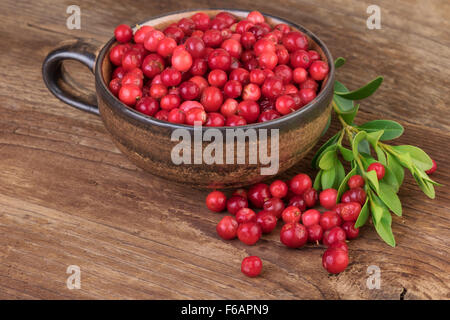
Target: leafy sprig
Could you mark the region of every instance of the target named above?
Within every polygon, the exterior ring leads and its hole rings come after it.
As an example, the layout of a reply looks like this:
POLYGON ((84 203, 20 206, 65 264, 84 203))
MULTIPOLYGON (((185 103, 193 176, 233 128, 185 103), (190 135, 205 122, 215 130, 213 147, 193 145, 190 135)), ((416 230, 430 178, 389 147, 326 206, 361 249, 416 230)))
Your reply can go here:
MULTIPOLYGON (((347 183, 351 176, 358 174, 364 178, 365 182, 366 201, 355 224, 357 228, 363 226, 371 216, 375 228, 380 237, 388 244, 395 247, 395 239, 391 228, 392 220, 391 212, 399 216, 403 215, 401 202, 397 194, 403 182, 405 169, 409 170, 423 192, 432 200, 435 196, 434 186, 439 184, 432 180, 426 173, 432 166, 432 160, 422 149, 409 145, 392 146, 383 142, 398 138, 403 134, 404 128, 397 122, 390 120, 373 120, 360 125, 355 125, 354 120, 359 108, 359 104, 355 104, 354 100, 362 100, 373 94, 379 88, 384 78, 379 76, 357 90, 349 91, 340 81, 335 81, 334 92, 332 103, 333 109, 342 125, 342 129, 321 146, 313 158, 312 166, 319 170, 314 183, 314 188, 321 190, 329 188, 334 188, 338 190, 338 200, 348 188, 347 183), (382 180, 378 180, 375 171, 367 171, 368 166, 377 161, 385 166, 385 175, 382 180), (342 160, 351 163, 351 170, 346 174, 342 160)), ((339 57, 335 62, 335 67, 338 68, 345 64, 345 59, 339 57)))

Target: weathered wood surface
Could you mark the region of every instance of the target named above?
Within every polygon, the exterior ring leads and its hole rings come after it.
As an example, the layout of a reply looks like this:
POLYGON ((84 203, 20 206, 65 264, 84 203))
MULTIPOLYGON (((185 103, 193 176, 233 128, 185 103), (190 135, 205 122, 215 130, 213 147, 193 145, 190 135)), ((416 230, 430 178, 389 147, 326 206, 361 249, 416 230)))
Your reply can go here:
MULTIPOLYGON (((436 201, 427 199, 408 176, 400 192, 404 207, 404 217, 394 217, 393 228, 399 246, 393 249, 384 244, 370 226, 363 228, 361 236, 350 244, 350 267, 339 276, 328 276, 321 266, 322 248, 312 246, 299 250, 289 250, 281 245, 276 231, 251 248, 238 242, 222 242, 215 234, 215 225, 222 215, 209 213, 204 204, 205 192, 174 185, 145 173, 133 166, 113 145, 99 118, 65 106, 48 92, 42 81, 40 68, 45 55, 62 41, 75 38, 90 39, 103 43, 109 38, 115 25, 140 21, 162 13, 180 9, 179 1, 130 1, 127 5, 114 1, 77 1, 82 13, 81 30, 67 30, 66 25, 66 8, 72 1, 19 1, 3 0, 0 5, 0 36, 2 47, 0 54, 0 298, 58 299, 97 298, 196 298, 200 299, 243 298, 294 299, 329 298, 411 299, 450 298, 449 251, 450 232, 448 187, 438 188, 436 201), (254 280, 245 277, 239 272, 241 259, 250 254, 260 256, 264 262, 264 273, 254 280), (70 265, 81 266, 81 290, 68 290, 66 268, 70 265), (369 290, 366 286, 368 265, 381 267, 381 290, 369 290)), ((339 70, 338 77, 352 89, 379 74, 385 75, 385 82, 377 94, 363 103, 358 121, 389 117, 401 122, 407 130, 397 143, 420 145, 437 161, 439 168, 433 178, 447 185, 450 180, 449 166, 450 40, 450 3, 446 1, 378 1, 382 11, 382 30, 366 29, 366 3, 359 1, 266 1, 244 0, 224 2, 183 0, 183 8, 214 6, 261 10, 303 24, 326 42, 335 57, 347 57, 347 65, 339 70)), ((93 76, 77 64, 69 64, 74 80, 89 89, 93 89, 93 76)), ((309 167, 310 156, 288 172, 285 177, 301 171, 314 174, 309 167)), ((338 127, 334 121, 328 135, 338 127)))

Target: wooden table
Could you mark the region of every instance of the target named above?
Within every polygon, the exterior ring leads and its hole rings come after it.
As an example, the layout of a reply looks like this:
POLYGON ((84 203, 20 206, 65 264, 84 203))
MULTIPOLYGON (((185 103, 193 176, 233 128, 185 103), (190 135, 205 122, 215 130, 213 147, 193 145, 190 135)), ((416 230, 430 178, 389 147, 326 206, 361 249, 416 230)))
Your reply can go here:
MULTIPOLYGON (((307 27, 325 41, 335 57, 345 56, 348 64, 340 70, 337 77, 353 89, 380 74, 386 78, 380 91, 362 104, 358 122, 382 118, 396 119, 405 126, 405 133, 396 143, 419 145, 437 161, 439 168, 433 178, 448 186, 437 188, 436 200, 429 200, 408 176, 400 192, 404 207, 404 217, 394 217, 393 226, 398 246, 392 249, 381 241, 371 226, 364 227, 359 238, 350 244, 350 266, 339 276, 329 276, 321 267, 322 247, 312 246, 298 250, 289 250, 280 243, 277 231, 250 248, 238 241, 224 242, 216 236, 215 227, 222 215, 210 213, 204 205, 206 192, 172 184, 137 169, 115 148, 99 118, 68 107, 51 95, 44 86, 41 76, 41 63, 48 52, 62 41, 75 38, 94 39, 100 44, 110 38, 116 24, 142 21, 152 16, 182 8, 208 6, 206 1, 133 1, 125 5, 116 1, 76 1, 81 9, 81 30, 66 29, 66 9, 73 1, 22 1, 2 0, 0 7, 0 36, 2 47, 0 54, 0 298, 15 299, 143 298, 147 299, 188 298, 205 299, 240 298, 269 299, 413 299, 450 299, 449 280, 449 182, 450 109, 450 3, 446 1, 380 1, 382 30, 366 29, 367 3, 359 1, 269 1, 249 0, 229 1, 228 7, 259 10, 295 21, 307 27), (240 274, 240 262, 246 255, 259 255, 264 262, 264 274, 254 280, 240 274), (81 267, 81 290, 69 290, 66 285, 68 265, 81 267), (370 264, 381 268, 381 289, 369 290, 366 285, 370 264)), ((75 64, 68 64, 76 81, 89 89, 93 89, 93 77, 85 68, 75 64)), ((310 156, 281 177, 286 178, 298 172, 316 173, 309 168, 310 156)), ((216 7, 225 6, 224 1, 212 1, 216 7)), ((338 128, 334 121, 327 137, 338 128)))

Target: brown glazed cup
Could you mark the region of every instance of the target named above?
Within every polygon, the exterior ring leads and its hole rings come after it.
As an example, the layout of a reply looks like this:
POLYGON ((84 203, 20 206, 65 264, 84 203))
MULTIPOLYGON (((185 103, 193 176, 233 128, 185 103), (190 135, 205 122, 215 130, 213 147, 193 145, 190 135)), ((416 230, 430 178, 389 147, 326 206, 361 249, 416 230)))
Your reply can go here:
MULTIPOLYGON (((49 90, 58 98, 68 104, 79 109, 100 115, 115 144, 132 162, 146 171, 168 180, 202 188, 231 188, 252 184, 269 178, 290 168, 307 154, 317 142, 329 123, 335 71, 332 56, 324 43, 304 27, 277 17, 265 15, 267 22, 272 25, 285 23, 302 32, 308 37, 310 48, 316 50, 328 64, 330 71, 328 76, 322 83, 319 94, 311 103, 294 112, 271 121, 238 127, 216 127, 223 135, 223 162, 225 163, 226 130, 268 129, 268 137, 259 143, 267 143, 268 151, 272 153, 271 144, 273 137, 271 129, 278 129, 278 156, 279 170, 269 175, 261 175, 261 168, 269 166, 258 163, 249 163, 249 148, 255 141, 245 140, 246 153, 244 164, 238 164, 234 152, 234 162, 227 164, 213 163, 189 164, 177 164, 172 161, 172 149, 180 142, 170 139, 175 129, 185 129, 192 136, 191 152, 192 160, 195 153, 193 140, 194 132, 193 126, 175 124, 159 120, 145 115, 123 104, 109 91, 108 86, 111 76, 112 66, 108 58, 111 48, 117 44, 114 37, 99 50, 86 42, 79 42, 61 47, 49 53, 43 64, 43 79, 49 90), (63 74, 62 61, 69 59, 76 60, 88 66, 95 76, 97 106, 78 93, 63 74)), ((228 11, 239 18, 246 18, 248 11, 221 9, 205 9, 203 10, 192 10, 166 14, 151 19, 141 24, 162 28, 184 17, 189 17, 198 12, 205 12, 212 16, 221 11, 228 11)), ((204 127, 195 131, 204 133, 211 127, 204 127)), ((211 143, 203 141, 202 146, 203 150, 211 143)), ((234 143, 231 148, 235 149, 234 143)), ((263 139, 258 135, 259 140, 263 139)))

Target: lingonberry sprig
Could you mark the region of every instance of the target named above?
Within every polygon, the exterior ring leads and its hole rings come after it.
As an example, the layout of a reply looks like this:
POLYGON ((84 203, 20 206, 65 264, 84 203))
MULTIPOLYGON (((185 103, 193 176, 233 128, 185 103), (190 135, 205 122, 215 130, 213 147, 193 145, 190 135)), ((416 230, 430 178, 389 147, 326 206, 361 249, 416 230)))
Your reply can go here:
MULTIPOLYGON (((353 101, 365 99, 375 92, 383 81, 383 77, 377 77, 366 85, 354 91, 350 91, 339 81, 335 82, 332 107, 343 127, 321 147, 315 155, 312 161, 312 167, 319 169, 313 186, 317 190, 338 189, 337 200, 341 199, 342 195, 347 191, 350 178, 356 175, 361 176, 364 180, 365 201, 354 227, 359 228, 366 223, 370 214, 376 230, 382 239, 391 246, 395 246, 395 239, 392 232, 391 226, 392 220, 391 213, 402 216, 402 205, 397 194, 404 178, 405 169, 409 170, 423 192, 432 200, 435 196, 434 185, 440 185, 428 177, 428 173, 432 173, 435 168, 435 162, 421 149, 415 146, 407 145, 392 146, 382 142, 395 139, 401 136, 404 130, 400 124, 391 120, 376 120, 357 125, 353 122, 360 106, 353 101), (346 173, 341 159, 351 163, 351 170, 346 173), (348 148, 343 144, 348 140, 348 148)), ((345 59, 339 57, 335 62, 335 67, 339 68, 345 63, 345 59)))

